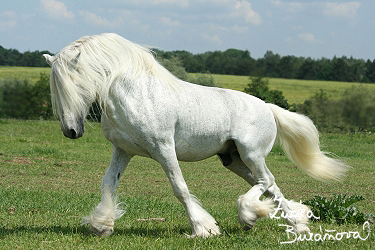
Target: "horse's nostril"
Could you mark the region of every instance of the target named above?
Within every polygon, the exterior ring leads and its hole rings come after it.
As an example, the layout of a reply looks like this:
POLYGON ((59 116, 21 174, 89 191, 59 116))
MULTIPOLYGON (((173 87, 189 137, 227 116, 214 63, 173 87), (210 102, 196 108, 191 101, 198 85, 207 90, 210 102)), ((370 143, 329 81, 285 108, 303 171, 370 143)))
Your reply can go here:
POLYGON ((77 134, 75 130, 74 129, 70 129, 70 132, 71 138, 76 138, 77 136, 77 134))

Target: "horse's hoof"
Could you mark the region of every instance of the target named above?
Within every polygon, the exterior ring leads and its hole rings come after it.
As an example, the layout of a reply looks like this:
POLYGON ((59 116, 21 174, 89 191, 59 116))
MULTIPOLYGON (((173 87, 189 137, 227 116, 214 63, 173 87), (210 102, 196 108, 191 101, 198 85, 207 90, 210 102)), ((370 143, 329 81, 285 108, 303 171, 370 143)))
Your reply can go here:
POLYGON ((97 236, 102 237, 107 237, 111 235, 114 231, 114 229, 109 227, 104 227, 99 229, 92 227, 91 228, 91 229, 97 236))

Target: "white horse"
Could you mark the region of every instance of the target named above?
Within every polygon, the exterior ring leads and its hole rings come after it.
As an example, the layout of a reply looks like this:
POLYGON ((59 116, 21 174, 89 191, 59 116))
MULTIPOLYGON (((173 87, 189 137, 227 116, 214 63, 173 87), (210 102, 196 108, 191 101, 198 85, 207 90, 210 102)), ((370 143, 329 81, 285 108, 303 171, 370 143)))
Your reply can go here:
MULTIPOLYGON (((82 38, 70 44, 54 56, 44 55, 51 67, 50 84, 54 112, 61 121, 61 129, 65 136, 74 139, 81 137, 84 132, 84 121, 90 106, 96 99, 100 102, 103 112, 101 124, 104 136, 113 143, 113 156, 109 167, 102 181, 102 199, 87 221, 99 236, 110 235, 114 229, 114 221, 125 213, 116 204, 115 189, 124 170, 133 156, 137 155, 152 158, 160 163, 170 181, 174 194, 185 208, 192 228, 192 236, 206 237, 220 234, 220 230, 214 218, 202 208, 201 204, 189 191, 180 169, 178 160, 185 161, 198 161, 218 154, 224 166, 246 180, 253 187, 238 199, 238 217, 241 224, 249 230, 258 218, 267 217, 273 211, 275 204, 286 214, 295 214, 303 208, 307 213, 308 208, 295 202, 286 200, 276 184, 275 179, 265 164, 265 158, 269 153, 278 137, 284 150, 290 159, 300 168, 316 179, 325 180, 339 180, 345 173, 347 166, 342 162, 328 157, 320 151, 318 133, 312 121, 305 116, 287 111, 275 105, 267 104, 255 97, 241 92, 225 89, 199 86, 179 80, 157 62, 150 51, 115 34, 103 34, 82 38), (270 198, 260 201, 262 194, 270 198)), ((307 217, 302 214, 285 219, 299 233, 308 232, 307 217)))

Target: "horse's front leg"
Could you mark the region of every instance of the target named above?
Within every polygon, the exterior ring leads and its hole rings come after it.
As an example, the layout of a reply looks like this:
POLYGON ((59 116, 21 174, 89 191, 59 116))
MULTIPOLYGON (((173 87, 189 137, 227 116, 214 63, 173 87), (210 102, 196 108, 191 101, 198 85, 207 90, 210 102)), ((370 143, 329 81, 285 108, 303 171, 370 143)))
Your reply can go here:
POLYGON ((88 218, 85 218, 84 224, 90 224, 91 228, 97 235, 102 236, 108 236, 113 233, 114 229, 114 221, 119 218, 124 214, 123 210, 119 209, 118 205, 120 205, 116 203, 116 197, 115 192, 121 176, 123 172, 128 164, 131 158, 131 156, 121 149, 113 146, 113 153, 110 165, 104 176, 102 180, 101 189, 102 193, 102 197, 100 202, 88 218))

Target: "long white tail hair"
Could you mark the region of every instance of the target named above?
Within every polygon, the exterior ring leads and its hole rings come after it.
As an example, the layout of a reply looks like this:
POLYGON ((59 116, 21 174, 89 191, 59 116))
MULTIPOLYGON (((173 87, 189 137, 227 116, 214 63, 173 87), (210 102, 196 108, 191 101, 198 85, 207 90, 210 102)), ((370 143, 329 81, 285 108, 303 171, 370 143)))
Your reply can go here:
POLYGON ((348 166, 340 160, 328 157, 325 153, 320 150, 319 134, 311 119, 303 115, 288 111, 272 104, 268 104, 274 115, 277 125, 277 136, 284 151, 287 155, 298 167, 309 175, 316 179, 324 181, 331 180, 341 180, 344 176, 348 168, 348 166))

